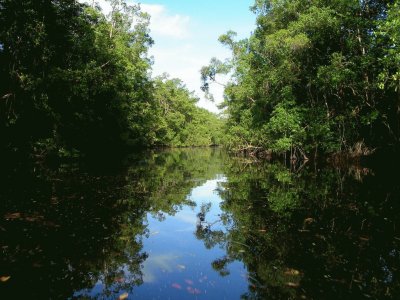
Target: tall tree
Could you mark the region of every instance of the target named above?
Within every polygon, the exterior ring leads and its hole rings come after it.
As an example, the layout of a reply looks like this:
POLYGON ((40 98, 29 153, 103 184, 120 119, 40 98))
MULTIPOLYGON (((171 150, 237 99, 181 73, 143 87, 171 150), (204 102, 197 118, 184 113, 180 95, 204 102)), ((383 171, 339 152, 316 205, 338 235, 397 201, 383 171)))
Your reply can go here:
POLYGON ((146 55, 148 47, 152 44, 148 29, 149 16, 141 12, 139 6, 129 6, 123 1, 112 1, 113 10, 108 17, 104 16, 99 8, 80 4, 73 0, 63 1, 50 0, 36 1, 22 1, 0 0, 0 59, 1 77, 0 96, 2 100, 0 104, 2 144, 8 147, 31 149, 74 149, 90 154, 105 150, 114 150, 128 146, 148 145, 152 102, 149 72, 150 62, 146 55))
POLYGON ((216 115, 206 110, 196 106, 198 99, 194 94, 188 90, 181 80, 177 79, 170 79, 167 74, 157 77, 154 81, 154 98, 157 104, 156 115, 158 120, 154 129, 155 135, 155 145, 162 146, 207 146, 220 144, 221 140, 220 131, 221 133, 222 122, 216 115))
MULTIPOLYGON (((355 154, 371 153, 371 149, 389 144, 396 145, 399 141, 399 132, 395 130, 397 123, 392 111, 397 107, 397 102, 393 100, 394 88, 389 86, 379 91, 379 75, 383 69, 387 49, 394 47, 377 37, 378 25, 387 18, 388 4, 392 1, 324 0, 312 1, 286 0, 282 1, 268 0, 257 0, 252 8, 257 16, 257 27, 249 39, 236 41, 233 31, 221 36, 220 41, 232 50, 232 59, 223 65, 231 68, 232 78, 225 90, 226 98, 224 105, 227 109, 229 119, 227 123, 230 146, 237 149, 247 145, 270 149, 278 153, 288 152, 297 157, 306 157, 305 153, 349 151, 355 154)), ((227 73, 214 58, 209 66, 202 69, 203 88, 207 90, 208 86, 215 78, 216 72, 227 73)))

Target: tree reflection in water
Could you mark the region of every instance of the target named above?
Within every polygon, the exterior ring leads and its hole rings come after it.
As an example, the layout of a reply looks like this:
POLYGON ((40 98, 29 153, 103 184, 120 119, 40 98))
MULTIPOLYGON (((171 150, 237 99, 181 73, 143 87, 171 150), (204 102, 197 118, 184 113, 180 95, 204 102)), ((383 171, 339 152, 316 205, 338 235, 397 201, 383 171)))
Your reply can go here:
MULTIPOLYGON (((241 295, 226 291, 231 298, 258 299, 281 299, 382 298, 395 299, 399 297, 400 235, 396 226, 399 222, 400 188, 396 176, 376 170, 375 175, 367 170, 354 168, 346 171, 328 167, 315 170, 310 164, 295 172, 278 163, 257 162, 231 157, 219 149, 189 149, 154 152, 131 158, 112 171, 107 167, 94 169, 80 165, 66 164, 51 168, 38 165, 24 166, 9 165, 1 170, 4 179, 0 188, 0 278, 0 295, 31 299, 84 298, 115 299, 122 293, 132 294, 144 281, 143 266, 149 255, 144 247, 144 240, 153 235, 147 219, 161 220, 161 225, 180 213, 185 208, 190 208, 197 220, 193 227, 193 241, 187 242, 194 244, 196 239, 203 242, 199 253, 209 253, 212 268, 221 280, 238 275, 231 270, 235 262, 242 262, 246 271, 247 292, 241 295), (218 216, 214 215, 216 203, 195 201, 190 196, 194 188, 201 186, 218 175, 224 174, 216 192, 221 199, 218 216), (220 249, 221 256, 212 256, 214 249, 220 249)), ((165 289, 159 297, 172 296, 165 289)), ((180 291, 181 285, 177 283, 172 285, 180 291)), ((196 288, 187 291, 201 291, 196 288)))
POLYGON ((361 176, 360 171, 369 174, 368 170, 355 168, 345 171, 328 167, 314 172, 310 166, 304 168, 299 172, 294 172, 279 163, 251 163, 243 159, 229 159, 225 164, 226 182, 222 183, 218 191, 223 200, 221 220, 227 228, 227 232, 213 231, 211 227, 199 228, 196 232, 196 238, 203 240, 207 248, 217 245, 224 247, 227 255, 214 260, 211 266, 223 276, 229 275, 229 263, 236 261, 242 261, 247 267, 249 287, 247 294, 241 296, 245 299, 310 299, 385 298, 396 299, 399 295, 400 238, 396 226, 399 222, 399 205, 400 187, 394 176, 388 178, 388 173, 382 174, 361 176))
POLYGON ((148 212, 162 221, 165 214, 173 215, 184 205, 195 205, 186 197, 192 188, 201 184, 216 174, 216 168, 220 167, 219 158, 211 148, 191 151, 164 151, 143 156, 132 157, 118 167, 110 171, 109 166, 96 165, 96 169, 87 165, 63 164, 52 169, 39 164, 23 164, 17 168, 12 162, 2 170, 3 180, 0 187, 0 245, 2 253, 0 260, 0 277, 8 279, 6 284, 0 283, 0 295, 8 295, 18 298, 41 299, 79 297, 114 298, 123 291, 131 293, 134 287, 143 283, 143 276, 141 266, 148 256, 143 250, 143 239, 150 235, 145 220, 148 212))

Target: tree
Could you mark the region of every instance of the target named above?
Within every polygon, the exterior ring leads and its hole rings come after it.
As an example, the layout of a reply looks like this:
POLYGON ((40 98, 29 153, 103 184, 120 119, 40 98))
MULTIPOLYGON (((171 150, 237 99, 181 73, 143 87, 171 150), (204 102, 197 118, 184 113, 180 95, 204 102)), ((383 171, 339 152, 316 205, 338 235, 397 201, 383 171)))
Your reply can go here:
POLYGON ((156 135, 154 143, 159 146, 207 146, 220 144, 221 140, 220 131, 221 133, 222 122, 216 115, 196 106, 198 99, 194 96, 193 92, 189 92, 181 80, 177 79, 169 79, 168 75, 164 74, 154 80, 154 96, 157 106, 157 124, 154 130, 156 135))
MULTIPOLYGON (((269 149, 277 153, 291 152, 293 142, 300 152, 311 153, 355 152, 355 145, 364 145, 357 154, 369 154, 374 148, 399 145, 398 119, 392 111, 397 111, 398 102, 393 100, 396 84, 385 85, 384 90, 379 90, 395 70, 393 63, 389 63, 392 67, 386 68, 384 62, 392 61, 389 54, 396 52, 393 41, 388 43, 396 26, 398 9, 396 5, 388 6, 391 1, 344 1, 340 0, 328 1, 323 0, 308 2, 293 0, 277 1, 257 0, 252 8, 257 17, 257 26, 249 38, 237 42, 233 31, 221 36, 219 40, 232 51, 232 60, 222 63, 214 58, 202 71, 203 89, 207 90, 208 86, 215 80, 218 73, 226 74, 227 69, 231 70, 231 79, 225 89, 225 102, 228 118, 226 132, 230 147, 240 149, 247 145, 269 149), (242 139, 235 137, 241 131, 242 139)), ((302 158, 303 154, 295 156, 302 158)))
POLYGON ((104 16, 98 8, 80 4, 75 1, 20 1, 0 0, 0 42, 1 82, 0 93, 2 100, 0 104, 2 143, 3 147, 17 149, 27 153, 40 150, 58 152, 63 149, 70 151, 75 149, 84 154, 92 155, 99 152, 117 151, 128 146, 133 147, 146 146, 151 142, 152 110, 151 85, 149 76, 150 62, 146 55, 148 47, 152 44, 148 29, 149 16, 141 12, 139 6, 129 6, 123 1, 112 1, 113 10, 108 17, 104 16))

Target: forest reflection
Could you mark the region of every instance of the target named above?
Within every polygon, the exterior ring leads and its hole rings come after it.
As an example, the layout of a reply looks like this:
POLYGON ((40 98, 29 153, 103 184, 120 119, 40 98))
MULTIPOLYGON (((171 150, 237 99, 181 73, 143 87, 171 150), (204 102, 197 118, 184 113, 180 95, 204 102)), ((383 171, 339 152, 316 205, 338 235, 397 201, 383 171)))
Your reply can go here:
POLYGON ((227 179, 221 186, 219 193, 223 200, 222 208, 224 212, 221 218, 228 229, 225 234, 208 230, 196 236, 204 240, 205 245, 221 244, 226 250, 226 255, 215 260, 212 267, 223 276, 229 273, 229 264, 234 261, 243 261, 248 271, 249 290, 242 297, 246 299, 315 299, 380 298, 396 299, 399 294, 398 267, 400 262, 399 235, 396 225, 399 221, 399 185, 392 173, 387 170, 374 175, 370 169, 357 167, 343 169, 328 167, 316 170, 312 165, 293 170, 279 163, 262 163, 244 159, 231 159, 224 170, 227 179))
MULTIPOLYGON (((278 162, 261 162, 229 155, 221 149, 200 148, 156 151, 140 156, 131 157, 114 170, 88 167, 83 164, 63 164, 53 168, 36 165, 5 169, 0 191, 0 245, 2 253, 0 260, 0 295, 13 295, 18 298, 47 299, 82 298, 117 299, 123 292, 132 295, 145 284, 146 272, 143 266, 152 256, 144 246, 144 241, 153 234, 149 218, 163 222, 167 218, 174 218, 184 207, 195 211, 197 220, 188 243, 202 242, 196 251, 214 255, 210 249, 219 248, 224 254, 212 257, 211 268, 222 278, 236 275, 230 273, 234 262, 241 262, 245 268, 244 278, 232 278, 233 281, 245 280, 247 288, 240 294, 227 293, 231 299, 278 299, 383 298, 394 299, 399 295, 400 235, 398 231, 400 187, 395 178, 386 172, 359 168, 341 169, 326 167, 318 169, 310 164, 294 170, 278 162), (200 203, 190 196, 193 189, 219 177, 216 194, 220 199, 218 216, 210 203, 200 203)), ((172 296, 174 288, 160 290, 160 297, 172 296)), ((208 299, 213 295, 210 287, 208 299)))

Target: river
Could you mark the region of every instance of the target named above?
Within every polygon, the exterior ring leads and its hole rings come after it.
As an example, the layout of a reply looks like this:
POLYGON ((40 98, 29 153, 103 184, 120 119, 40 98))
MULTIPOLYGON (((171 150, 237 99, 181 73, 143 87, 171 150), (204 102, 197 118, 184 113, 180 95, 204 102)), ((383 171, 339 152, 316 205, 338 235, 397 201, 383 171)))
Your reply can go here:
POLYGON ((310 164, 287 167, 278 162, 266 162, 231 156, 219 148, 199 148, 158 151, 130 157, 112 168, 74 163, 57 164, 52 167, 34 164, 29 167, 11 167, 3 172, 0 193, 0 298, 5 299, 350 299, 399 299, 400 287, 400 182, 390 173, 363 167, 340 168, 315 166, 310 164))

